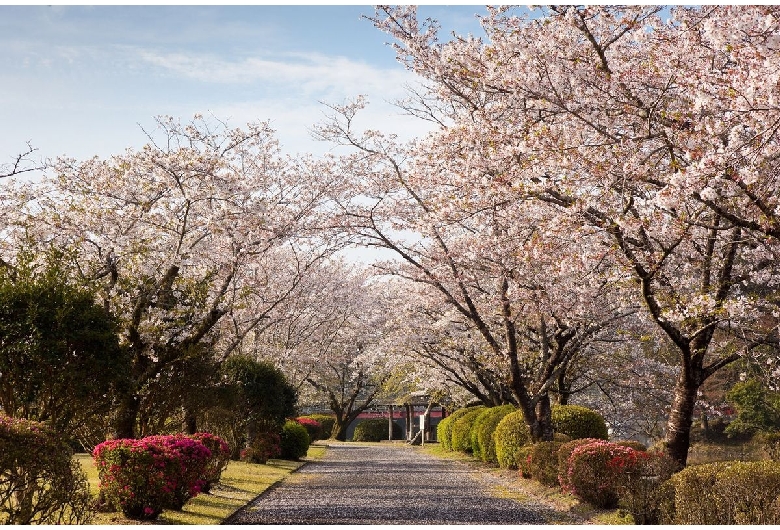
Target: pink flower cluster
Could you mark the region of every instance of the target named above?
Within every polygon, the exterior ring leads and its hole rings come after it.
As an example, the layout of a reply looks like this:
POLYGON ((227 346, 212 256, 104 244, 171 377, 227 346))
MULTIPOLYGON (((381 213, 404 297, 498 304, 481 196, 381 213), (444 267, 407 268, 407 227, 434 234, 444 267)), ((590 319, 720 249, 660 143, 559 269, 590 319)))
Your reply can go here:
POLYGON ((563 491, 571 493, 596 506, 606 508, 615 506, 619 497, 616 488, 619 476, 636 467, 644 452, 613 443, 599 440, 587 444, 581 445, 573 450, 567 461, 567 473, 559 478, 563 491))
POLYGON ((206 484, 205 476, 213 452, 197 439, 183 435, 161 435, 147 437, 139 440, 131 439, 108 440, 94 448, 93 455, 100 478, 100 491, 106 501, 122 511, 128 517, 139 519, 154 519, 162 512, 163 508, 180 509, 187 500, 201 492, 206 484))

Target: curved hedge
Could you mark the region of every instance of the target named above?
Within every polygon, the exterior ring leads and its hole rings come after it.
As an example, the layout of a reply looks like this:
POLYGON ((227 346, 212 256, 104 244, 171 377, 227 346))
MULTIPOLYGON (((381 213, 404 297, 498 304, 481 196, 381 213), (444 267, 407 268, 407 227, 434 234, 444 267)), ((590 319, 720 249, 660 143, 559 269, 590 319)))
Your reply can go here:
POLYGON ((522 447, 531 443, 531 436, 530 431, 525 422, 522 411, 518 410, 503 417, 496 427, 493 434, 497 461, 501 468, 517 469, 519 461, 519 452, 522 447))
POLYGON ((572 440, 568 442, 562 443, 557 452, 558 460, 558 473, 560 486, 565 491, 569 491, 572 487, 568 480, 568 469, 569 465, 568 461, 571 454, 577 447, 594 442, 602 441, 601 439, 593 438, 587 438, 581 439, 572 440))
POLYGON ((310 444, 309 436, 305 428, 300 424, 292 419, 285 422, 280 435, 280 450, 281 448, 280 459, 297 460, 306 455, 310 444))
POLYGON ((481 458, 484 462, 498 464, 495 449, 495 443, 493 439, 493 432, 502 418, 518 409, 513 405, 502 405, 504 406, 491 407, 484 410, 477 418, 471 432, 471 445, 474 456, 481 458))
POLYGON ((70 447, 62 441, 54 431, 42 423, 12 418, 0 414, 0 524, 26 525, 31 524, 83 524, 89 522, 92 516, 89 489, 86 477, 79 464, 72 459, 73 453, 70 447))
POLYGON ((573 439, 594 438, 608 440, 608 432, 606 424, 603 417, 598 413, 588 408, 576 405, 553 405, 551 409, 552 421, 555 432, 562 433, 573 439))
POLYGON ((317 440, 322 439, 323 435, 323 431, 321 423, 311 417, 300 416, 296 418, 295 417, 295 421, 302 425, 306 430, 309 436, 310 442, 313 442, 317 440))
MULTIPOLYGON (((353 435, 352 440, 356 442, 360 441, 365 442, 377 442, 389 439, 388 434, 388 419, 377 418, 362 421, 356 425, 353 435)), ((394 441, 403 439, 404 434, 400 425, 393 421, 392 425, 394 441)))
POLYGON ((632 462, 638 452, 631 448, 600 440, 593 442, 577 446, 571 453, 567 461, 566 480, 566 486, 564 490, 599 508, 616 508, 619 497, 618 492, 618 481, 628 464, 632 462))
POLYGON ((472 452, 471 439, 471 431, 477 418, 487 407, 482 406, 473 407, 465 414, 454 421, 452 425, 452 433, 451 438, 452 450, 469 453, 472 452))
POLYGON ((690 466, 676 474, 665 484, 666 497, 662 505, 661 524, 729 525, 757 525, 780 524, 780 500, 777 495, 780 490, 780 463, 771 461, 745 462, 731 461, 690 466))
POLYGON ((543 441, 532 445, 525 462, 520 463, 522 472, 543 485, 550 487, 554 487, 559 485, 558 474, 558 451, 563 442, 556 441, 543 441))
POLYGON ((475 407, 469 407, 467 408, 462 408, 455 411, 449 416, 440 421, 437 427, 437 438, 442 447, 447 450, 453 450, 452 443, 452 429, 454 422, 474 408, 475 407))

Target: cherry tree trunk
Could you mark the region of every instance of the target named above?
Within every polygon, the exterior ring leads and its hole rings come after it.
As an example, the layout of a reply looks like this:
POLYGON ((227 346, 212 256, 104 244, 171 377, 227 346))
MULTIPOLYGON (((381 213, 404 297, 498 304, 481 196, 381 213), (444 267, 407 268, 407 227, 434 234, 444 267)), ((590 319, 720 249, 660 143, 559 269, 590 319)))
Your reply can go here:
POLYGON ((695 377, 683 371, 678 377, 675 388, 673 401, 667 425, 665 441, 665 451, 677 464, 680 469, 686 466, 690 442, 690 432, 693 420, 694 409, 699 385, 695 377))

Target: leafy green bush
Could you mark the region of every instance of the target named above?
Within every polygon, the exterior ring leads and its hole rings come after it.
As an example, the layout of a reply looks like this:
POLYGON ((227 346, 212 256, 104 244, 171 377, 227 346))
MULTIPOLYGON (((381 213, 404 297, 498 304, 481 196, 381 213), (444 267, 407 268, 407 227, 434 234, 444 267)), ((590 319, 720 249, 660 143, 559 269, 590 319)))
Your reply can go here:
POLYGON ((524 421, 523 412, 519 410, 504 416, 498 424, 493 434, 496 454, 498 463, 501 468, 517 469, 520 456, 519 452, 522 447, 531 443, 531 439, 530 430, 524 421))
POLYGON ((310 444, 309 436, 305 428, 294 420, 288 420, 284 425, 280 437, 280 444, 281 450, 280 459, 297 460, 306 455, 310 444))
POLYGON ((484 462, 496 464, 498 463, 495 451, 495 444, 493 438, 493 433, 496 427, 503 417, 518 409, 513 405, 505 405, 501 406, 487 408, 477 417, 471 432, 471 445, 474 456, 481 458, 484 462))
POLYGON ((734 525, 780 524, 780 499, 777 494, 780 489, 780 463, 768 461, 750 462, 740 462, 732 461, 691 466, 673 475, 668 482, 668 496, 663 505, 661 524, 734 525))
MULTIPOLYGON (((388 420, 380 418, 364 420, 357 424, 354 431, 352 441, 377 442, 389 439, 388 434, 388 420)), ((403 432, 401 426, 394 422, 392 423, 393 435, 393 439, 403 439, 403 432)))
POLYGON ((587 408, 576 405, 553 405, 551 410, 553 427, 556 432, 568 435, 571 439, 594 438, 606 440, 608 437, 608 432, 606 424, 603 417, 596 412, 587 408))
POLYGON ((452 426, 452 450, 468 453, 472 453, 471 438, 471 430, 477 418, 487 407, 482 406, 478 406, 470 409, 468 413, 455 420, 452 426))
POLYGON ((559 485, 558 476, 558 451, 563 442, 549 441, 536 443, 530 446, 526 462, 523 466, 523 470, 533 479, 548 487, 554 487, 559 485))
POLYGON ((331 436, 335 422, 335 417, 331 415, 325 414, 309 414, 311 415, 301 416, 301 418, 308 418, 318 422, 321 426, 322 435, 322 439, 329 439, 331 436))
POLYGON ((31 421, 15 419, 0 414, 0 523, 17 525, 38 524, 85 524, 92 518, 89 489, 86 478, 78 463, 72 460, 73 452, 52 429, 43 424, 31 421))
POLYGON ((527 479, 531 479, 530 467, 531 465, 531 458, 530 456, 534 446, 529 444, 521 447, 516 453, 517 463, 518 470, 522 478, 527 479))
POLYGON ((780 427, 780 394, 773 392, 760 381, 752 379, 735 384, 726 395, 727 401, 735 406, 738 416, 726 427, 725 431, 728 436, 737 438, 749 436, 762 431, 770 432, 780 427))
POLYGON ((437 428, 437 438, 444 449, 449 450, 453 450, 452 441, 452 429, 455 421, 473 409, 475 407, 469 407, 467 408, 462 408, 455 411, 449 416, 440 421, 437 428))

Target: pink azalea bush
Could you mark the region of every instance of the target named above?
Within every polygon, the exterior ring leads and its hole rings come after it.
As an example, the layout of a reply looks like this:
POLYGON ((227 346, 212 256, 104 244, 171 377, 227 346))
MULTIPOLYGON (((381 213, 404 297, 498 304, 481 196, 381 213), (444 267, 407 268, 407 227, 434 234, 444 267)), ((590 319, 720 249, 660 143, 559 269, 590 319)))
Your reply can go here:
POLYGON ((201 491, 206 493, 210 490, 212 486, 218 483, 222 473, 229 463, 231 453, 229 445, 220 437, 209 433, 203 432, 190 435, 191 438, 200 442, 211 451, 211 457, 206 465, 206 469, 202 478, 205 482, 201 491))
POLYGON ((305 428, 309 436, 311 442, 322 438, 323 431, 321 423, 310 417, 301 416, 296 418, 294 420, 305 428))
POLYGON ((126 517, 137 519, 156 519, 164 508, 180 510, 185 502, 199 493, 205 483, 203 477, 212 452, 202 443, 184 435, 152 436, 138 440, 130 439, 109 440, 97 446, 92 452, 100 479, 100 492, 105 501, 123 512, 126 517))
POLYGON ((637 467, 641 452, 631 448, 608 442, 599 440, 576 447, 568 458, 566 476, 561 478, 561 486, 564 492, 570 493, 597 507, 604 508, 616 507, 619 498, 617 485, 621 476, 629 470, 637 467))

